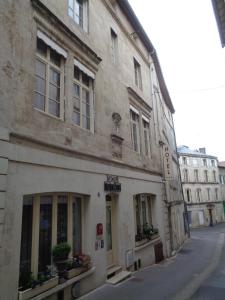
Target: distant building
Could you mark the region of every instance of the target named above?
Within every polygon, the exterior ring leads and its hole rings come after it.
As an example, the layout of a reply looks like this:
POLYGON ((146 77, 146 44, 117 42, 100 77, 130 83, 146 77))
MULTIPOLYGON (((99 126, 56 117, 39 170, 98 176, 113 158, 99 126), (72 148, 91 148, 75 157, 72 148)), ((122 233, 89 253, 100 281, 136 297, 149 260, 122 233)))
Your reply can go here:
POLYGON ((184 197, 187 205, 189 223, 191 227, 206 226, 215 224, 215 223, 224 221, 223 203, 221 197, 221 191, 219 181, 219 175, 217 157, 206 154, 205 148, 201 148, 193 151, 186 146, 179 146, 178 150, 182 180, 184 197))
POLYGON ((225 45, 225 1, 223 0, 212 0, 213 7, 215 16, 217 23, 219 33, 222 46, 223 48, 225 45))
POLYGON ((219 175, 220 183, 222 198, 224 210, 224 214, 225 212, 225 161, 221 162, 218 163, 219 175))

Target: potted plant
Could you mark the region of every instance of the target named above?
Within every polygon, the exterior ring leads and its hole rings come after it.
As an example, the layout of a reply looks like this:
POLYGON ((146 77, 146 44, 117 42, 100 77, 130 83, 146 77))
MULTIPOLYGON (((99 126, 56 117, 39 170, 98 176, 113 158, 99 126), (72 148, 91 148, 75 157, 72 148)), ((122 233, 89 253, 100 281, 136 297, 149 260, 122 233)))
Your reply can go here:
POLYGON ((25 300, 30 299, 54 287, 58 284, 58 276, 56 276, 52 275, 50 271, 39 273, 37 279, 35 279, 30 271, 21 269, 20 276, 20 281, 19 296, 19 300, 25 300))
POLYGON ((62 282, 61 278, 62 279, 66 279, 66 267, 68 260, 68 256, 71 250, 71 246, 66 242, 62 242, 64 243, 57 244, 52 250, 52 252, 53 260, 56 265, 58 270, 58 274, 60 278, 60 282, 62 282))

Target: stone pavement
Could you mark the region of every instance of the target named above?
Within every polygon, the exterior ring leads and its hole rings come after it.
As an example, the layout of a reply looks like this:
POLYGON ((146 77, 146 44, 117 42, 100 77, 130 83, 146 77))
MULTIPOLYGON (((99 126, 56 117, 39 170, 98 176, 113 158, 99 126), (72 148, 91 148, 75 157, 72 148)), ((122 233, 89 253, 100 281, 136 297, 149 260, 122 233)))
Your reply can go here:
MULTIPOLYGON (((221 224, 216 226, 204 228, 192 231, 190 239, 186 241, 181 251, 175 256, 161 263, 144 269, 133 274, 131 278, 115 286, 113 286, 106 284, 92 292, 80 298, 83 300, 129 300, 178 300, 189 299, 198 288, 207 278, 213 270, 217 267, 224 244, 224 240, 225 224, 221 224)), ((194 300, 198 299, 205 300, 209 298, 193 298, 194 300)), ((221 299, 225 300, 225 295, 221 299)))

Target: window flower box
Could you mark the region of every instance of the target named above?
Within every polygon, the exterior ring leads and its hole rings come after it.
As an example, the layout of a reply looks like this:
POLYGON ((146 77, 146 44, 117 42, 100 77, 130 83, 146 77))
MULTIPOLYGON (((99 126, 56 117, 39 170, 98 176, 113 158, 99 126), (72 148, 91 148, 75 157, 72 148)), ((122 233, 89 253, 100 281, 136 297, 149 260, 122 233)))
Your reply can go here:
POLYGON ((52 278, 49 280, 40 285, 39 285, 34 288, 30 288, 26 290, 22 291, 19 291, 19 295, 18 299, 21 300, 27 300, 32 298, 48 290, 57 286, 59 278, 57 275, 56 277, 52 278))
POLYGON ((84 269, 81 267, 76 267, 78 268, 74 268, 67 271, 67 279, 70 279, 74 277, 79 275, 84 272, 84 269))

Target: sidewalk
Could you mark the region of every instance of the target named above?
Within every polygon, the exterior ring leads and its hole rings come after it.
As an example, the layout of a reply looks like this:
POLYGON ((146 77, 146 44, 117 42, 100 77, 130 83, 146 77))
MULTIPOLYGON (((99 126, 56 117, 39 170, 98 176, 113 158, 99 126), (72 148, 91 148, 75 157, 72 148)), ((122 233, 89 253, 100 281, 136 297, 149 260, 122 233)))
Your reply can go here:
POLYGON ((155 300, 188 299, 186 295, 191 295, 192 289, 195 290, 201 282, 197 283, 201 278, 202 274, 204 280, 216 265, 218 262, 213 258, 219 258, 222 250, 224 234, 225 224, 214 226, 213 228, 209 227, 193 231, 190 238, 184 245, 180 252, 174 257, 164 261, 161 264, 155 265, 134 273, 132 277, 126 281, 114 286, 106 284, 85 296, 84 296, 79 299, 86 300, 155 300), (208 267, 210 263, 211 268, 208 267))

